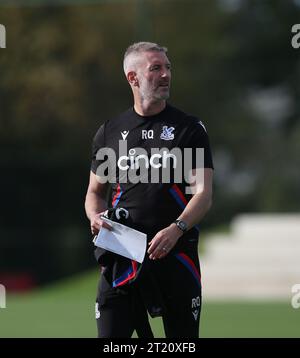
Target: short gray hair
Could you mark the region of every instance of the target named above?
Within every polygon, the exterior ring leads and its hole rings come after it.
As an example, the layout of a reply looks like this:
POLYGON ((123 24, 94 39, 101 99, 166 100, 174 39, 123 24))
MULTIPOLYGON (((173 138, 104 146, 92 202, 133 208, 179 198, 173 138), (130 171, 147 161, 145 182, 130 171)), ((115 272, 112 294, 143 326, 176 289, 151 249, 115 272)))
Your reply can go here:
POLYGON ((129 58, 133 55, 137 55, 141 53, 146 52, 154 51, 167 53, 168 49, 155 43, 149 42, 140 42, 132 44, 128 47, 124 55, 123 66, 124 70, 126 76, 129 65, 129 58))

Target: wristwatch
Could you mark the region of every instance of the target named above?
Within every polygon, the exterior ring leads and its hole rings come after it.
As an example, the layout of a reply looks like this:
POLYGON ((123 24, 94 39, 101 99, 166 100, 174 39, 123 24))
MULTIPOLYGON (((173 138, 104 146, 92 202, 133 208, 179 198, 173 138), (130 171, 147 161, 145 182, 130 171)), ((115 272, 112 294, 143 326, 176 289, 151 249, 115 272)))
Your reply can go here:
POLYGON ((184 234, 187 230, 187 226, 186 222, 182 221, 184 220, 176 219, 174 222, 180 230, 184 232, 184 234))

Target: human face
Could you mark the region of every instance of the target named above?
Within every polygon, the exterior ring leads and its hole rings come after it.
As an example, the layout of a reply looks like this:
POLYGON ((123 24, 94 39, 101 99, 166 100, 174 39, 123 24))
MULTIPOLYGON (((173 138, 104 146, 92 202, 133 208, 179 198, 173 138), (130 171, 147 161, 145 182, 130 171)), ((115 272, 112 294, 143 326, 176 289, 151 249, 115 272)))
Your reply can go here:
POLYGON ((138 65, 137 72, 137 77, 139 85, 139 92, 142 98, 143 99, 152 101, 153 100, 165 100, 169 98, 171 75, 171 65, 169 60, 164 52, 150 51, 141 54, 141 58, 138 65))

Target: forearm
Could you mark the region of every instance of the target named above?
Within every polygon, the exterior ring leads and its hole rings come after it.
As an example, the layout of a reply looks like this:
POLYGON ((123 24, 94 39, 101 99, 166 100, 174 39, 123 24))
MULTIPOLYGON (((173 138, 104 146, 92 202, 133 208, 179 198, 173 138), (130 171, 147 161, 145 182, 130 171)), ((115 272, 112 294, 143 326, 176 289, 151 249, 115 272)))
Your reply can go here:
POLYGON ((203 192, 201 193, 195 194, 188 203, 181 215, 179 217, 180 220, 182 220, 187 223, 188 227, 188 231, 190 229, 201 221, 201 220, 209 210, 212 204, 211 196, 211 192, 203 192))
POLYGON ((87 192, 86 196, 85 205, 85 209, 87 217, 91 220, 91 218, 97 214, 106 210, 107 208, 107 203, 105 199, 101 196, 98 194, 94 192, 87 192))
MULTIPOLYGON (((148 248, 149 258, 152 259, 163 258, 176 244, 178 240, 184 233, 177 227, 175 223, 172 223, 169 227, 165 228, 157 233, 150 243, 149 250, 148 248)), ((209 209, 211 205, 211 192, 204 191, 201 193, 195 194, 189 202, 179 218, 184 221, 187 225, 188 230, 194 226, 199 223, 209 209)))

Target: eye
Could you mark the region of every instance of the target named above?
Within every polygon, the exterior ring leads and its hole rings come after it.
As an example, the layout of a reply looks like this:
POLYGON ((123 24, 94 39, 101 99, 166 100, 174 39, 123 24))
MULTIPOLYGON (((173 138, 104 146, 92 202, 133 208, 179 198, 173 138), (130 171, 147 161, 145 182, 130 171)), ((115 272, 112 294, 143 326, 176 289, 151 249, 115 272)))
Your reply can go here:
POLYGON ((156 71, 160 69, 160 66, 159 65, 155 65, 150 67, 150 71, 156 71))

